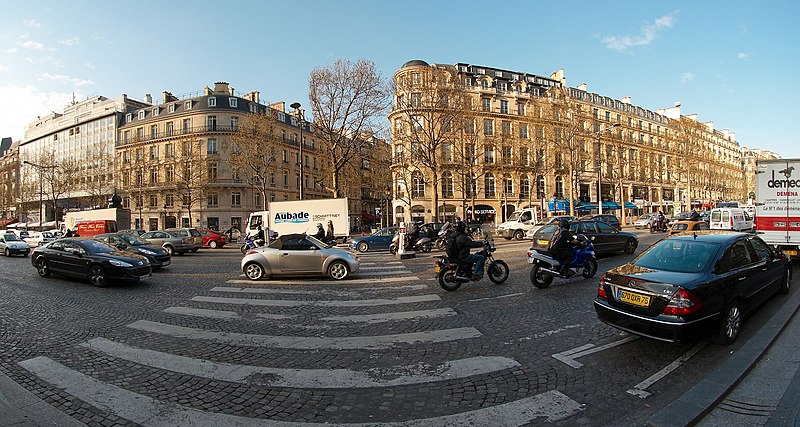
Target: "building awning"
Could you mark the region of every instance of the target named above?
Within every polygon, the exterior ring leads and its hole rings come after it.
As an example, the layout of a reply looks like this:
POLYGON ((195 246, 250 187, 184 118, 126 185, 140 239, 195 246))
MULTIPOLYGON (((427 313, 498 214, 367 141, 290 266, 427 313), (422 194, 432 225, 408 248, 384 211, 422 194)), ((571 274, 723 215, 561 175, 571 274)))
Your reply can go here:
POLYGON ((586 202, 582 202, 576 205, 576 209, 580 211, 593 210, 598 208, 598 205, 595 203, 586 202))
POLYGON ((38 222, 28 223, 27 222, 26 227, 30 228, 31 227, 39 227, 39 222, 37 221, 38 222))
POLYGON ((15 228, 21 223, 10 223, 12 224, 7 224, 6 227, 9 228, 15 228))
POLYGON ((603 202, 603 209, 606 210, 615 210, 620 209, 620 205, 615 202, 603 202))
POLYGON ((625 203, 624 201, 625 208, 630 209, 639 209, 639 207, 633 203, 626 201, 625 203))
POLYGON ((46 227, 55 227, 56 225, 56 221, 48 221, 50 222, 46 222, 41 226, 46 227))

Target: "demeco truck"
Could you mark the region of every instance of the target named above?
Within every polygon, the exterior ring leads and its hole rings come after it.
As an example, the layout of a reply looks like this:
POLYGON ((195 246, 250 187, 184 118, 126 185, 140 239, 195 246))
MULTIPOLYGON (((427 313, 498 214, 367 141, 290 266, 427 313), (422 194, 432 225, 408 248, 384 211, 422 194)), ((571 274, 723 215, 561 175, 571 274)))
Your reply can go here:
POLYGON ((771 246, 784 252, 791 257, 797 257, 800 252, 800 159, 757 160, 756 169, 756 231, 763 240, 771 246))
POLYGON ((296 233, 304 233, 312 235, 317 232, 317 224, 321 224, 327 231, 327 223, 331 220, 334 230, 334 235, 338 240, 343 241, 349 236, 349 220, 348 198, 337 198, 335 199, 318 199, 291 201, 270 202, 268 211, 253 212, 248 218, 247 235, 254 235, 260 225, 266 234, 275 232, 281 235, 296 233))

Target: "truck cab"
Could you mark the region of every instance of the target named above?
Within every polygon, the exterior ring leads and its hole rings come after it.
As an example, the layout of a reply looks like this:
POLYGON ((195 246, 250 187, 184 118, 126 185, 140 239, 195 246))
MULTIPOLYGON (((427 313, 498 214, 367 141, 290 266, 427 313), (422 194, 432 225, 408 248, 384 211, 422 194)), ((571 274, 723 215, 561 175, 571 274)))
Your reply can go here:
POLYGON ((527 208, 515 212, 510 215, 507 220, 498 226, 496 230, 497 236, 510 240, 513 238, 517 240, 521 240, 524 238, 527 231, 533 228, 534 224, 535 208, 527 208))

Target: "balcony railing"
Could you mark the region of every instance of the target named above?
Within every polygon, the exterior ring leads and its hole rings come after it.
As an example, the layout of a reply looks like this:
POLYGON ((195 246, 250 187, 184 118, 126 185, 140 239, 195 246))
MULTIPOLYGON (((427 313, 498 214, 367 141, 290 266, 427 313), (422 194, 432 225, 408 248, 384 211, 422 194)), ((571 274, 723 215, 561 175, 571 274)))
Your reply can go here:
POLYGON ((235 132, 237 127, 229 125, 204 125, 202 126, 197 126, 168 130, 162 132, 152 133, 148 135, 134 136, 120 141, 120 145, 124 145, 148 141, 185 135, 214 132, 229 133, 235 132))

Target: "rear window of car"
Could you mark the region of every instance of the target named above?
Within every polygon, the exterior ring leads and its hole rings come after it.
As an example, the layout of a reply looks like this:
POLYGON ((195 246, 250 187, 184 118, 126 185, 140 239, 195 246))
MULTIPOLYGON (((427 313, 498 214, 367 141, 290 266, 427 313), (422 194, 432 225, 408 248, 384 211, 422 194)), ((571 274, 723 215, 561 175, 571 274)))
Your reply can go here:
POLYGON ((194 229, 190 229, 189 231, 191 235, 196 237, 201 236, 201 235, 198 230, 194 229))
POLYGON ((659 271, 668 271, 688 273, 698 273, 708 269, 719 248, 718 244, 693 240, 664 240, 651 247, 631 263, 636 266, 659 271))
POLYGON ((673 225, 673 230, 687 230, 688 228, 688 224, 683 224, 677 223, 673 225))
POLYGON ((721 220, 721 211, 712 211, 711 216, 711 221, 716 222, 720 222, 721 220))

